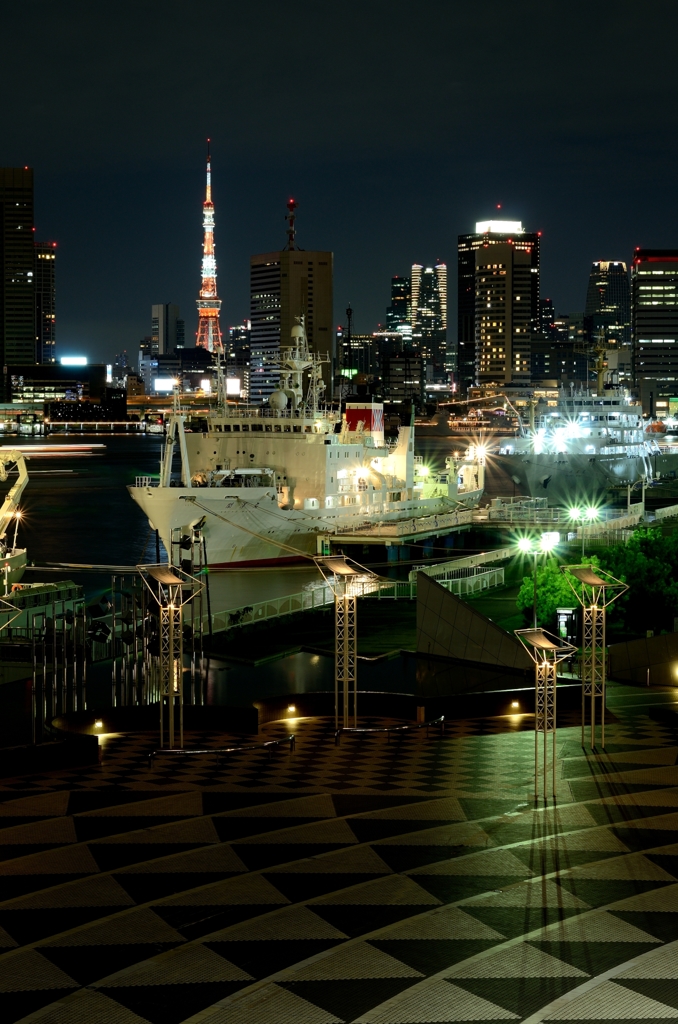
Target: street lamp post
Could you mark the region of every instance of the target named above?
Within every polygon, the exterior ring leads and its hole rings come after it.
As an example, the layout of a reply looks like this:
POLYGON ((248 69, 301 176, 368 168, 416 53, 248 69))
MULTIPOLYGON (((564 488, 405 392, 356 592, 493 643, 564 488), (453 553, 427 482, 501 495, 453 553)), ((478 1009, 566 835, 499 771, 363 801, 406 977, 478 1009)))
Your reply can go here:
POLYGON ((348 728, 350 720, 350 691, 353 690, 353 724, 357 727, 357 598, 375 589, 379 582, 379 576, 343 555, 315 558, 316 565, 333 592, 335 601, 335 729, 339 729, 339 696, 342 692, 343 702, 341 717, 343 728, 348 728))
POLYGON ((574 508, 569 511, 569 519, 580 524, 582 544, 581 558, 583 562, 585 555, 585 529, 584 524, 596 522, 600 517, 600 510, 593 506, 583 508, 574 508))
POLYGON ((538 556, 541 554, 548 554, 553 551, 560 540, 560 534, 556 532, 545 532, 538 539, 534 539, 527 537, 521 538, 518 542, 518 548, 523 554, 533 554, 533 629, 537 629, 537 572, 538 556))
POLYGON ((175 566, 164 564, 136 566, 149 592, 157 604, 159 625, 159 652, 157 660, 157 676, 159 680, 159 712, 160 746, 165 747, 164 709, 167 709, 167 742, 170 749, 175 749, 175 711, 178 711, 179 750, 183 748, 183 609, 203 588, 199 581, 175 566))
POLYGON ((542 629, 523 629, 514 631, 535 664, 535 802, 539 796, 540 761, 539 752, 539 735, 543 733, 543 799, 547 800, 548 780, 548 735, 552 737, 551 769, 552 778, 551 791, 554 799, 556 795, 556 698, 557 664, 569 656, 577 648, 542 629))
POLYGON ((626 584, 616 579, 610 573, 590 565, 560 567, 582 607, 582 748, 585 744, 585 697, 590 697, 591 736, 590 741, 591 750, 596 748, 596 698, 601 699, 601 747, 605 750, 605 698, 606 676, 606 608, 629 588, 626 584), (579 588, 574 585, 573 580, 579 581, 579 588))

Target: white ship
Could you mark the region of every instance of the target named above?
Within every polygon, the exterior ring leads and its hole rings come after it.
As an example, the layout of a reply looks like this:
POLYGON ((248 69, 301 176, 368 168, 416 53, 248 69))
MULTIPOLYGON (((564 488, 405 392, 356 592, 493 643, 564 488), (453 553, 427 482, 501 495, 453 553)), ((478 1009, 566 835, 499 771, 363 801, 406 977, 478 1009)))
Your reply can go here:
POLYGON ((655 435, 644 430, 641 405, 633 400, 623 388, 599 386, 597 393, 580 392, 561 397, 555 406, 540 403, 531 405, 529 427, 521 423, 518 437, 503 438, 490 447, 490 463, 505 469, 515 485, 517 493, 538 497, 547 497, 552 505, 576 505, 583 502, 596 503, 604 500, 611 489, 632 485, 641 480, 649 482, 655 477, 674 476, 678 466, 678 447, 658 443, 655 435))
POLYGON ((215 568, 261 566, 294 561, 326 551, 332 537, 348 529, 367 534, 378 524, 411 522, 411 532, 441 532, 458 519, 459 512, 477 506, 485 487, 483 454, 470 450, 462 460, 447 460, 445 474, 431 474, 415 456, 413 423, 401 425, 396 442, 386 443, 382 405, 369 399, 346 402, 344 414, 323 405, 324 388, 320 356, 309 353, 302 318, 292 330, 290 344, 281 348, 280 383, 265 407, 248 407, 220 402, 203 433, 186 432, 177 394, 158 479, 138 478, 129 493, 147 515, 152 528, 158 530, 168 553, 177 542, 187 546, 195 528, 201 528, 208 565, 215 568), (173 457, 178 446, 181 464, 180 479, 173 476, 173 457))
POLYGON ((21 580, 27 564, 27 549, 17 547, 17 537, 18 527, 21 517, 20 500, 28 481, 28 476, 25 456, 19 450, 0 448, 0 482, 6 482, 13 466, 16 471, 18 478, 7 493, 0 510, 0 593, 4 595, 8 594, 12 586, 21 580), (12 531, 12 540, 8 538, 12 531))

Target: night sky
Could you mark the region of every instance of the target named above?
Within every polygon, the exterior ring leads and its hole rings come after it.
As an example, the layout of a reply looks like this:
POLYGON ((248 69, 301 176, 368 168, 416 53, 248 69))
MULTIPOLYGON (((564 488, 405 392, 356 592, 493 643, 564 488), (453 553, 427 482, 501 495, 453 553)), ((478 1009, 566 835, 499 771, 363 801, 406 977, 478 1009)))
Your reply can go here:
POLYGON ((301 246, 335 251, 335 315, 339 321, 349 300, 355 309, 354 329, 369 332, 383 319, 393 273, 407 273, 412 262, 446 261, 451 269, 451 339, 456 335, 456 236, 493 214, 522 220, 527 230, 542 230, 542 297, 553 297, 558 312, 582 310, 591 260, 631 258, 634 245, 678 247, 676 190, 678 98, 676 0, 557 2, 367 0, 234 3, 230 1, 38 2, 4 4, 0 24, 2 39, 0 164, 35 167, 37 239, 58 241, 57 345, 60 355, 78 351, 105 360, 149 333, 152 302, 179 302, 192 338, 200 267, 205 138, 211 135, 222 328, 247 317, 249 254, 283 247, 285 203, 291 194, 299 201, 298 240, 301 246))

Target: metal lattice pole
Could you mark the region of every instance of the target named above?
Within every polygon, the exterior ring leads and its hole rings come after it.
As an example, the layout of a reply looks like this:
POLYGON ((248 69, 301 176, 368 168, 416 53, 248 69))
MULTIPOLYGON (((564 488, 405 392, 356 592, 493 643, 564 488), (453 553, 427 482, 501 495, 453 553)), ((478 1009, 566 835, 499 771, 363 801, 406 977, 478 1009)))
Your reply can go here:
MULTIPOLYGON (((180 587, 171 586, 169 590, 169 602, 160 606, 160 659, 161 709, 163 702, 167 702, 167 723, 168 743, 170 748, 175 748, 175 706, 178 702, 179 722, 179 746, 183 747, 183 688, 182 684, 183 662, 183 622, 180 587)), ((164 745, 164 731, 161 726, 161 746, 164 745)))
POLYGON ((343 727, 348 729, 350 716, 350 694, 353 690, 353 713, 354 725, 357 725, 357 683, 356 660, 357 632, 356 628, 357 612, 357 597, 345 594, 335 596, 335 728, 339 728, 339 696, 341 692, 342 716, 343 727))
POLYGON ((189 574, 174 566, 157 564, 138 567, 145 585, 142 615, 145 624, 148 594, 152 596, 158 607, 159 637, 159 649, 157 658, 148 651, 148 635, 145 628, 144 643, 144 676, 146 680, 150 668, 150 685, 146 690, 146 698, 150 702, 158 695, 159 703, 160 746, 165 747, 164 705, 167 704, 167 737, 170 748, 174 748, 177 730, 176 712, 178 707, 179 748, 183 748, 183 606, 194 599, 202 588, 200 582, 189 574))
POLYGON ((551 765, 552 769, 552 796, 556 796, 556 663, 545 660, 536 661, 535 672, 536 693, 535 708, 535 798, 539 795, 540 760, 539 755, 539 736, 543 734, 543 795, 546 800, 548 785, 548 736, 552 737, 551 765))
POLYGON ((535 802, 539 796, 541 777, 543 797, 546 801, 549 788, 549 734, 551 737, 551 796, 556 797, 557 754, 556 747, 556 699, 557 665, 574 652, 575 648, 570 644, 540 628, 530 628, 515 631, 515 635, 519 638, 535 665, 535 802), (543 736, 542 753, 540 758, 540 736, 543 736))
POLYGON ((378 584, 378 576, 343 555, 316 557, 315 563, 334 595, 335 615, 335 730, 339 730, 339 720, 342 719, 342 728, 349 728, 350 716, 350 695, 353 690, 353 724, 357 727, 357 597, 375 589, 378 584), (342 706, 340 715, 340 692, 342 706))
POLYGON ((590 748, 596 749, 596 701, 600 698, 601 748, 605 749, 606 665, 606 608, 628 589, 626 585, 598 567, 584 566, 561 567, 582 607, 582 730, 581 743, 585 747, 585 723, 586 697, 590 702, 590 748), (572 579, 579 581, 579 589, 573 584, 572 579))

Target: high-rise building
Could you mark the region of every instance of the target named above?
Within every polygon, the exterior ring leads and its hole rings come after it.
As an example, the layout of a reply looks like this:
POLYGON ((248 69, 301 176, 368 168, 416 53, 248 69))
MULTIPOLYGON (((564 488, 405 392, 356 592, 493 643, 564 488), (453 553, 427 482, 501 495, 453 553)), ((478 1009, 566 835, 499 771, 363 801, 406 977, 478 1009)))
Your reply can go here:
POLYGON ((55 361, 56 302, 55 289, 56 242, 36 242, 34 248, 35 330, 35 359, 37 363, 51 363, 55 361))
POLYGON ((445 264, 439 263, 432 267, 424 267, 416 263, 412 268, 412 305, 411 316, 413 348, 433 365, 435 376, 444 376, 446 361, 447 318, 447 268, 445 264))
MULTIPOLYGON (((540 233, 525 232, 521 222, 490 220, 476 223, 476 232, 458 237, 458 310, 457 377, 460 389, 463 393, 476 381, 482 362, 484 379, 522 380, 524 371, 529 376, 529 339, 540 330, 540 233), (484 305, 478 294, 482 289, 478 277, 492 276, 496 268, 498 278, 490 288, 495 306, 489 310, 497 315, 488 317, 487 295, 484 305), (502 246, 502 254, 492 251, 497 246, 502 246), (495 265, 500 263, 506 273, 502 274, 495 265), (523 332, 527 332, 527 347, 523 343, 523 332), (512 283, 510 292, 506 280, 510 275, 512 283)), ((485 291, 490 282, 484 280, 485 291)))
POLYGON ((419 294, 421 282, 421 277, 424 267, 419 264, 414 264, 411 269, 410 308, 410 321, 414 330, 416 322, 416 315, 419 303, 419 294))
POLYGON ((592 264, 588 285, 584 315, 584 326, 586 338, 589 343, 596 341, 600 337, 606 344, 611 343, 616 347, 631 345, 631 303, 629 277, 626 263, 621 261, 597 261, 592 264))
POLYGON ((240 396, 245 399, 249 399, 251 347, 251 324, 249 320, 245 320, 241 325, 231 326, 228 330, 227 340, 225 344, 224 358, 226 374, 228 378, 240 380, 240 396))
POLYGON ((180 309, 178 305, 171 303, 164 304, 153 304, 151 312, 151 354, 156 355, 166 355, 173 354, 176 350, 185 348, 185 327, 184 320, 180 318, 180 309))
MULTIPOLYGON (((0 168, 0 367, 22 364, 35 363, 35 297, 34 276, 35 272, 33 172, 30 167, 18 168, 0 168)), ((4 373, 1 389, 8 395, 10 387, 4 373)))
MULTIPOLYGON (((433 266, 424 266, 420 263, 413 263, 410 290, 410 324, 412 328, 412 348, 425 358, 433 368, 436 376, 443 376, 447 366, 448 308, 448 267, 443 263, 438 262, 433 266)), ((397 325, 390 326, 387 317, 387 331, 398 331, 397 325)), ((391 309, 394 304, 391 298, 391 309)), ((399 280, 394 278, 393 283, 399 280)))
POLYGON ((540 307, 540 331, 543 336, 550 337, 555 333, 555 327, 556 317, 554 304, 552 298, 540 299, 539 309, 540 307))
POLYGON ((529 383, 531 376, 531 348, 533 333, 533 319, 530 298, 531 276, 531 253, 508 241, 475 250, 476 311, 475 320, 476 342, 476 377, 478 384, 494 384, 529 383))
POLYGON ((411 320, 411 277, 394 276, 391 280, 391 302, 386 311, 386 321, 385 326, 387 331, 396 331, 400 325, 409 324, 411 320))
POLYGON ((205 199, 203 205, 203 253, 201 279, 201 287, 197 304, 199 318, 196 345, 204 348, 211 352, 221 350, 222 340, 219 319, 221 302, 217 294, 217 270, 214 240, 214 205, 212 200, 210 147, 208 139, 205 199))
POLYGON ((645 380, 656 380, 659 390, 678 392, 678 250, 638 248, 635 252, 631 272, 633 369, 635 382, 642 387, 645 380))
POLYGON ((425 360, 421 357, 410 353, 400 355, 386 356, 383 362, 382 379, 382 387, 383 397, 385 405, 402 406, 408 406, 412 405, 418 410, 423 409, 425 394, 425 360))
POLYGON ((304 250, 296 247, 295 217, 296 201, 288 202, 288 245, 284 250, 252 256, 250 260, 250 314, 251 328, 250 401, 257 403, 266 402, 277 384, 280 342, 290 338, 296 317, 304 316, 310 350, 328 358, 324 372, 326 386, 330 384, 333 341, 333 256, 332 252, 304 250))

